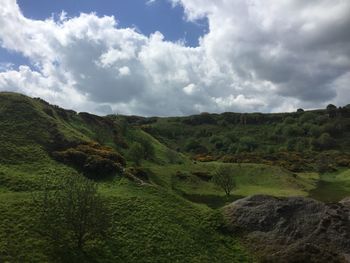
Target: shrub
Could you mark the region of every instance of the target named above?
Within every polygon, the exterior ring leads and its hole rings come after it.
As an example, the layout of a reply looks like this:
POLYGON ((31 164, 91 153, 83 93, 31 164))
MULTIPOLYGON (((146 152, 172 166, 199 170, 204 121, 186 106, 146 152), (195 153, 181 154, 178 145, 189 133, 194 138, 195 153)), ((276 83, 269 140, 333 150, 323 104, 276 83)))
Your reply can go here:
POLYGON ((287 142, 287 150, 290 151, 294 151, 296 149, 297 139, 293 138, 291 140, 290 138, 287 142))
POLYGON ((287 136, 293 136, 295 137, 299 136, 303 136, 305 132, 304 131, 302 128, 294 124, 295 125, 290 125, 286 126, 283 130, 284 135, 287 136))
POLYGON ((311 125, 311 126, 308 133, 313 137, 317 138, 321 135, 322 131, 322 130, 319 126, 315 125, 311 125))
POLYGON ((342 134, 344 127, 343 123, 339 121, 335 121, 337 122, 327 123, 322 126, 323 132, 328 133, 333 136, 338 136, 342 134))
POLYGON ((121 173, 122 169, 122 167, 117 163, 109 159, 107 159, 97 155, 90 155, 87 159, 84 165, 84 171, 90 176, 92 176, 96 178, 112 175, 116 172, 117 172, 121 173))
POLYGON ((198 141, 191 139, 190 139, 186 145, 185 148, 185 150, 191 152, 199 154, 204 154, 208 152, 207 148, 199 143, 198 141))
POLYGON ((136 142, 132 144, 128 152, 129 159, 136 163, 138 165, 139 165, 144 156, 144 149, 140 143, 138 143, 136 142))
POLYGON ((336 143, 334 139, 327 133, 323 133, 318 139, 313 139, 312 141, 312 145, 314 150, 325 150, 330 149, 335 146, 336 143))
POLYGON ((225 135, 227 139, 228 138, 232 143, 235 143, 239 141, 239 139, 236 135, 236 133, 232 132, 230 132, 225 135))
POLYGON ((326 115, 319 115, 321 116, 317 116, 315 120, 315 123, 319 125, 320 125, 324 124, 328 122, 328 119, 326 115))
POLYGON ((165 153, 165 157, 168 159, 169 163, 174 164, 179 164, 183 163, 183 161, 179 154, 175 151, 171 149, 167 148, 165 153))
POLYGON ((329 149, 335 146, 336 143, 334 139, 327 133, 323 133, 318 140, 320 144, 322 149, 329 149))
POLYGON ((309 149, 309 139, 305 138, 299 138, 297 141, 295 148, 296 151, 300 152, 304 152, 304 151, 309 149))
POLYGON ((317 117, 318 116, 314 113, 310 112, 305 112, 307 113, 303 113, 299 118, 299 122, 301 123, 312 122, 310 123, 314 122, 314 121, 317 117))
POLYGON ((215 135, 210 138, 210 143, 214 144, 215 148, 220 150, 224 150, 228 149, 229 145, 231 144, 231 140, 228 138, 221 135, 215 135))
POLYGON ((246 151, 251 152, 255 150, 258 146, 258 144, 255 140, 255 139, 251 137, 246 136, 241 138, 240 137, 239 147, 239 151, 246 151))
POLYGON ((118 153, 111 148, 102 146, 96 143, 91 142, 89 143, 82 144, 75 146, 77 147, 67 149, 63 151, 57 151, 52 153, 52 155, 55 159, 59 161, 73 166, 77 169, 84 173, 85 176, 96 178, 96 179, 101 178, 118 173, 121 173, 122 169, 126 164, 125 159, 118 153))
POLYGON ((145 137, 141 137, 141 135, 137 140, 142 146, 144 150, 144 159, 149 160, 153 159, 155 155, 155 150, 153 145, 150 139, 145 137))
POLYGON ((295 119, 291 117, 287 117, 284 121, 284 123, 288 125, 293 124, 297 121, 295 119))

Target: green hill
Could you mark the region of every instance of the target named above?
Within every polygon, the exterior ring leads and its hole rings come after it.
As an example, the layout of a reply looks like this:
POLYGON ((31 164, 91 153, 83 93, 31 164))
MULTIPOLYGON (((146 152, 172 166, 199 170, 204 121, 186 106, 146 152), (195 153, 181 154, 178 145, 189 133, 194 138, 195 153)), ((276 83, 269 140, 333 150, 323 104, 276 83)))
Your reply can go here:
POLYGON ((190 155, 194 160, 205 161, 219 160, 236 163, 243 162, 272 164, 284 167, 295 172, 308 171, 318 171, 317 163, 328 163, 330 172, 332 166, 342 166, 349 167, 350 159, 350 107, 337 107, 330 105, 324 110, 318 110, 308 111, 298 110, 298 112, 269 114, 255 113, 246 114, 234 113, 211 114, 207 113, 185 117, 153 118, 145 118, 127 117, 128 122, 133 126, 141 128, 169 147, 178 151, 190 155))
MULTIPOLYGON (((35 216, 32 207, 31 192, 41 190, 41 179, 46 176, 54 177, 81 172, 80 167, 72 163, 63 162, 54 158, 53 152, 80 151, 82 147, 93 147, 84 152, 96 157, 96 152, 103 157, 110 153, 127 156, 128 145, 143 138, 150 141, 155 153, 151 160, 146 161, 159 166, 168 162, 168 148, 140 130, 122 127, 117 118, 107 117, 103 118, 85 113, 78 113, 50 105, 39 99, 32 99, 19 94, 9 93, 0 93, 0 223, 0 262, 38 262, 55 261, 50 252, 50 246, 40 237, 35 229, 39 227, 34 220, 35 216)), ((107 239, 100 244, 95 244, 87 252, 85 261, 98 262, 168 262, 172 261, 201 262, 248 262, 250 258, 235 238, 224 235, 219 231, 220 219, 208 208, 194 205, 164 188, 150 185, 140 186, 126 178, 118 176, 118 172, 114 175, 102 176, 99 180, 100 190, 103 196, 108 199, 109 206, 114 210, 113 223, 107 239)), ((175 154, 175 161, 183 161, 185 157, 175 154)), ((126 166, 130 167, 130 160, 126 166)))
POLYGON ((204 114, 186 117, 168 118, 146 118, 134 116, 99 116, 62 109, 37 98, 33 99, 20 94, 1 92, 0 100, 0 262, 59 262, 51 252, 53 248, 37 233, 41 226, 36 223, 32 199, 33 194, 43 191, 42 180, 48 177, 52 179, 67 175, 79 174, 96 181, 100 192, 113 212, 113 222, 104 241, 88 245, 84 262, 254 262, 254 253, 247 250, 237 237, 228 234, 220 208, 235 199, 257 193, 284 196, 296 195, 305 196, 311 195, 320 199, 326 195, 332 195, 332 186, 342 187, 341 195, 334 196, 336 200, 350 193, 348 185, 349 149, 349 113, 347 108, 283 114, 204 114), (212 182, 212 176, 219 165, 231 166, 236 185, 231 197, 227 198, 222 190, 212 182), (317 189, 321 181, 330 183, 326 189, 317 189), (301 148, 300 143, 305 141, 305 147, 301 148))

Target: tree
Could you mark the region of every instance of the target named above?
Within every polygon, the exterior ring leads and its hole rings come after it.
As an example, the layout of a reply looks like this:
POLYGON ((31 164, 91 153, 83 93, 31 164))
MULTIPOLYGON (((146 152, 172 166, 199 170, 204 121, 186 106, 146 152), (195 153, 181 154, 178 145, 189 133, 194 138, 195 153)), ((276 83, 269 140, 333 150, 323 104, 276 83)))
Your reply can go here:
POLYGON ((143 154, 144 159, 149 160, 153 159, 155 155, 155 149, 150 139, 150 138, 140 136, 137 141, 141 144, 144 150, 143 152, 144 156, 143 154))
POLYGON ((328 133, 323 133, 319 138, 319 140, 318 138, 319 144, 320 144, 322 149, 329 149, 335 146, 336 142, 328 133))
POLYGON ((225 191, 226 196, 230 196, 231 191, 236 187, 235 180, 234 180, 232 168, 229 166, 224 165, 220 165, 216 170, 212 179, 214 183, 225 191))
POLYGON ((90 180, 80 175, 73 175, 69 176, 65 176, 57 182, 52 183, 46 178, 43 183, 44 191, 34 195, 33 199, 36 206, 38 218, 38 232, 50 242, 54 243, 54 248, 72 248, 80 254, 84 251, 85 246, 88 241, 93 241, 103 237, 108 230, 111 219, 111 215, 104 201, 98 193, 97 184, 90 180))
POLYGON ((258 147, 258 143, 256 142, 254 138, 247 136, 243 137, 241 137, 239 141, 239 151, 242 152, 252 152, 258 147))
POLYGON ((135 162, 135 164, 139 165, 141 161, 144 156, 144 150, 143 146, 139 143, 135 142, 136 143, 133 143, 129 150, 128 154, 130 159, 134 162, 135 162))
POLYGON ((170 163, 173 164, 181 164, 182 162, 182 161, 179 154, 175 151, 171 149, 167 148, 166 153, 165 151, 165 155, 170 163))
POLYGON ((329 104, 326 108, 327 113, 329 117, 329 118, 333 118, 336 117, 337 113, 337 107, 335 105, 331 104, 329 104))
POLYGON ((319 127, 321 126, 315 125, 310 124, 310 128, 308 132, 308 134, 315 138, 317 138, 321 135, 322 131, 323 130, 319 127))
POLYGON ((318 117, 317 114, 316 114, 312 112, 306 112, 302 114, 299 118, 299 122, 302 123, 310 123, 314 122, 317 117, 318 117))
POLYGON ((289 125, 284 127, 283 132, 285 136, 292 137, 303 136, 305 132, 304 131, 302 128, 295 124, 291 125, 289 125))
POLYGON ((191 139, 186 143, 185 148, 185 150, 191 152, 198 154, 204 154, 208 152, 208 149, 204 146, 200 144, 197 140, 191 139))
POLYGON ((290 117, 288 117, 284 120, 284 124, 291 125, 289 124, 294 124, 296 121, 296 119, 292 117, 288 116, 290 117))
POLYGON ((135 143, 139 143, 143 149, 143 154, 142 158, 146 160, 152 160, 155 156, 155 149, 150 136, 143 133, 137 133, 133 132, 135 133, 131 133, 129 138, 135 143))
POLYGON ((327 133, 323 133, 318 139, 313 139, 311 144, 312 144, 314 150, 326 150, 330 149, 336 145, 336 141, 327 133))

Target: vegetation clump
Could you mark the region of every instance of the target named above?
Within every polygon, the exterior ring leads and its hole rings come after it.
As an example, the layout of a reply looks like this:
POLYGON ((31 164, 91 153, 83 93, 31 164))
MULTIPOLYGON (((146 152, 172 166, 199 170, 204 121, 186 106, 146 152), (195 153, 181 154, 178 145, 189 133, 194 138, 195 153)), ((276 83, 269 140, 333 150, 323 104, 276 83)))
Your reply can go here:
POLYGON ((72 165, 89 177, 92 177, 97 179, 116 174, 121 172, 126 163, 124 158, 110 147, 101 146, 100 144, 92 142, 88 142, 90 143, 80 144, 73 148, 70 148, 63 151, 57 151, 53 153, 53 157, 57 160, 67 164, 72 165))

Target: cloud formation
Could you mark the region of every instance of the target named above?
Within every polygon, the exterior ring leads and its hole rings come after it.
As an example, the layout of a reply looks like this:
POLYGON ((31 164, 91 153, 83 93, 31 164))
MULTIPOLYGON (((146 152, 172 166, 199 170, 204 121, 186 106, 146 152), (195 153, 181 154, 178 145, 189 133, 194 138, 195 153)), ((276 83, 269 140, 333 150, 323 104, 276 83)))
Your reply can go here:
POLYGON ((0 90, 18 91, 33 96, 39 96, 51 102, 66 107, 103 114, 114 112, 128 114, 151 115, 184 115, 207 111, 211 112, 234 111, 262 111, 269 112, 294 110, 299 107, 324 107, 327 103, 346 104, 350 102, 350 2, 346 0, 320 0, 316 1, 288 0, 277 1, 269 0, 171 0, 173 4, 183 6, 186 18, 194 22, 204 17, 208 19, 210 31, 200 39, 199 47, 187 47, 181 42, 169 42, 164 40, 162 33, 156 32, 148 37, 131 28, 119 28, 114 17, 99 17, 94 14, 84 14, 68 19, 63 12, 58 20, 50 19, 41 21, 25 18, 14 0, 3 0, 0 9, 0 38, 2 47, 22 54, 28 58, 34 66, 23 65, 17 69, 0 67, 0 90))

